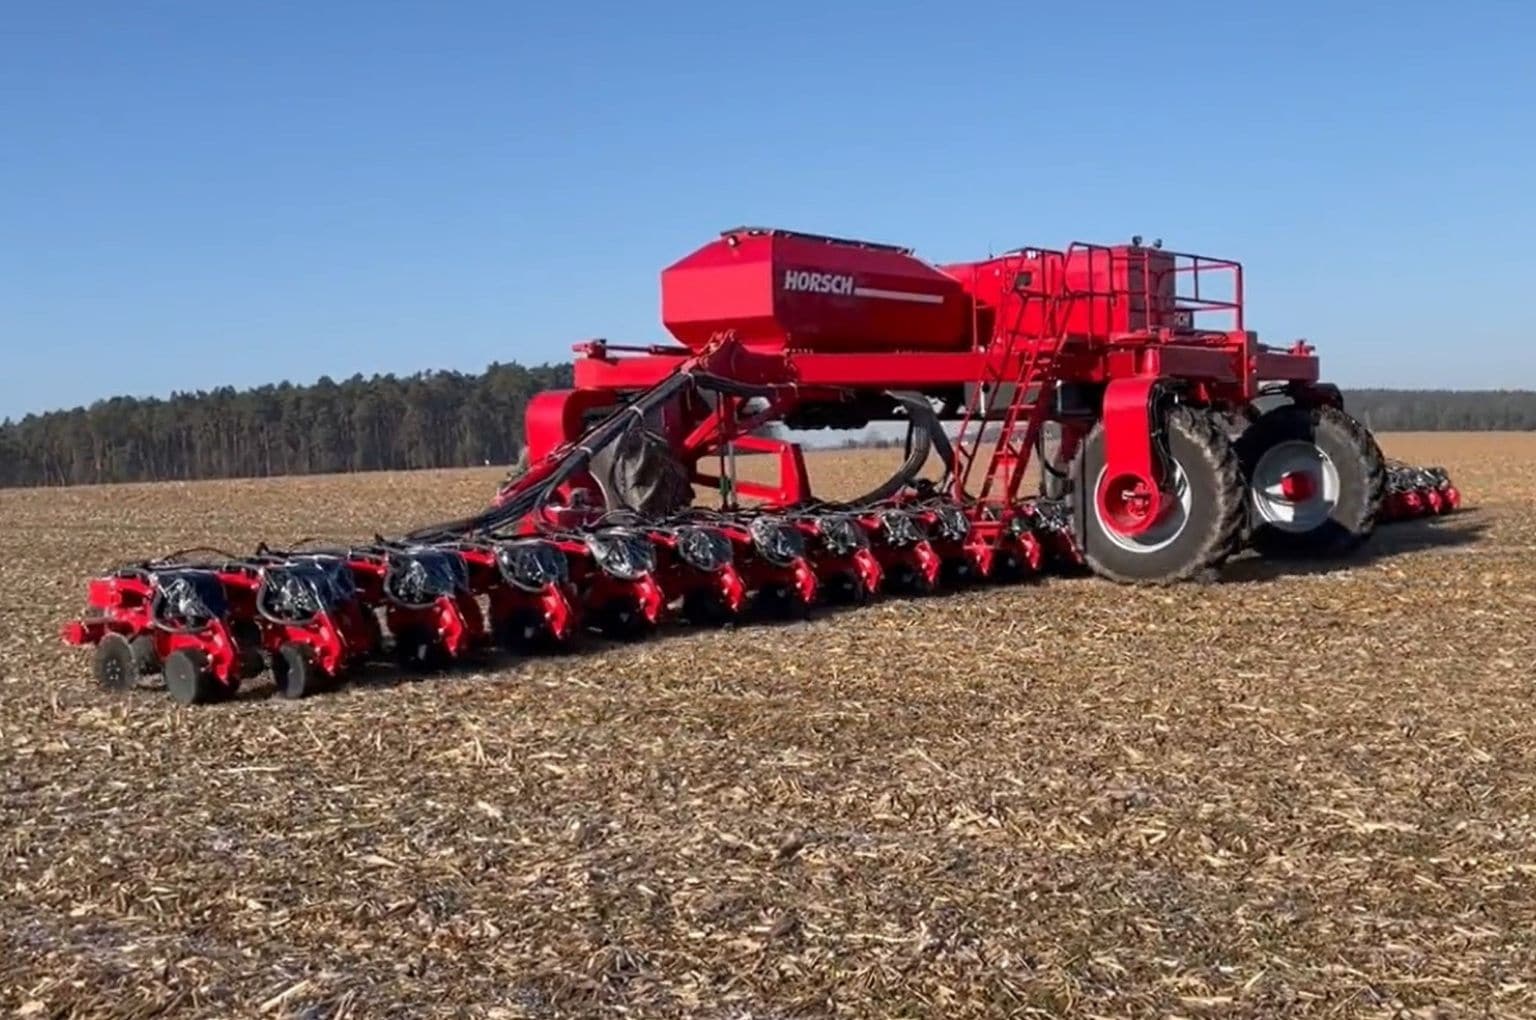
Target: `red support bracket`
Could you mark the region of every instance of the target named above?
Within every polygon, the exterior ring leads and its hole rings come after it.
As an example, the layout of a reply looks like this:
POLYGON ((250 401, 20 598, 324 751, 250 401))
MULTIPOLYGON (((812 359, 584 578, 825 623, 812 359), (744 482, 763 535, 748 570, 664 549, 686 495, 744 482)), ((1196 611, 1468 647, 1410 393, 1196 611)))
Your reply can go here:
POLYGON ((1135 536, 1149 530, 1158 520, 1165 496, 1161 489, 1163 480, 1152 447, 1152 402, 1154 391, 1161 380, 1153 375, 1112 380, 1106 387, 1103 400, 1105 468, 1094 494, 1102 522, 1121 534, 1135 536))
MULTIPOLYGON (((778 485, 736 480, 737 494, 787 506, 799 503, 810 497, 811 485, 800 444, 783 440, 752 436, 738 436, 732 441, 739 453, 777 455, 778 461, 778 485)), ((709 486, 717 486, 720 480, 719 476, 695 471, 694 482, 709 486)))

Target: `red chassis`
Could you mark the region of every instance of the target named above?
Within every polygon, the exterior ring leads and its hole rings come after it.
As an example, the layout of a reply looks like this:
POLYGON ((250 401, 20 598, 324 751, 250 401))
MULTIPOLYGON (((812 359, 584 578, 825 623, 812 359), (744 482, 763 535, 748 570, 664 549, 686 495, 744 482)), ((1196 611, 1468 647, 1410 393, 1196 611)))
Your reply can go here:
MULTIPOLYGON (((674 449, 700 486, 719 486, 723 471, 710 469, 709 461, 724 461, 729 453, 770 454, 778 466, 776 483, 735 481, 733 494, 784 507, 811 497, 803 452, 797 443, 749 434, 772 421, 793 417, 797 407, 846 407, 849 389, 914 390, 943 397, 985 377, 1026 375, 1028 351, 1016 351, 1000 364, 984 349, 954 354, 836 354, 754 351, 729 338, 699 355, 680 349, 626 348, 595 341, 576 347, 575 389, 536 394, 526 411, 529 454, 534 461, 579 438, 591 411, 611 408, 623 396, 644 390, 684 369, 748 382, 769 394, 755 405, 727 396, 714 409, 696 408, 691 429, 668 423, 677 439, 674 449)), ((1337 399, 1331 388, 1316 386, 1320 366, 1312 348, 1301 342, 1282 352, 1260 347, 1251 334, 1239 332, 1196 338, 1137 334, 1101 348, 1087 344, 1056 371, 1101 385, 1108 465, 1099 498, 1130 535, 1155 516, 1163 479, 1154 461, 1148 426, 1159 388, 1176 384, 1192 399, 1240 406, 1260 395, 1262 383, 1280 383, 1292 397, 1329 403, 1337 399)), ((1009 463, 999 458, 999 480, 987 487, 996 505, 1018 496, 1034 434, 1017 443, 1027 452, 1009 463)), ((1063 453, 1070 456, 1093 422, 1064 420, 1063 453)), ((956 474, 956 485, 965 484, 969 471, 956 474)), ((989 524, 979 519, 975 526, 985 534, 989 524)))
MULTIPOLYGON (((1072 562, 1119 582, 1164 584, 1208 575, 1244 547, 1268 556, 1340 556, 1367 540, 1379 520, 1454 510, 1461 498, 1442 469, 1391 468, 1367 428, 1348 414, 1309 344, 1265 345, 1245 325, 1241 265, 1140 244, 1019 250, 974 262, 931 265, 894 246, 772 229, 735 228, 662 271, 662 321, 677 343, 629 348, 597 340, 576 346, 573 389, 536 394, 525 413, 527 468, 506 481, 486 511, 340 554, 368 611, 350 628, 361 632, 382 607, 398 653, 411 665, 455 659, 489 641, 478 599, 487 601, 497 636, 546 634, 561 643, 583 626, 619 637, 640 636, 680 602, 685 618, 732 617, 749 601, 806 606, 839 593, 858 600, 888 586, 929 590, 948 579, 1005 579, 1072 562), (814 497, 801 447, 766 430, 862 429, 881 420, 908 423, 906 461, 884 484, 839 504, 814 497), (777 470, 741 478, 736 459, 745 453, 777 470), (718 489, 719 510, 695 506, 698 487, 718 489), (921 473, 935 451, 944 471, 936 482, 921 473), (1023 491, 1035 462, 1042 468, 1035 493, 1023 491)), ((112 642, 117 663, 134 640, 147 657, 196 653, 199 672, 235 683, 254 653, 300 643, 293 628, 249 635, 248 607, 209 617, 200 638, 149 636, 134 580, 117 576, 93 584, 92 601, 112 608, 66 628, 66 640, 112 642)), ((348 624, 342 617, 334 640, 322 626, 305 629, 318 662, 340 663, 348 624)))
MULTIPOLYGON (((911 392, 940 403, 962 423, 953 481, 958 499, 1003 508, 1016 501, 1040 428, 1049 419, 1062 429, 1062 456, 1069 460, 1096 423, 1103 423, 1105 463, 1093 489, 1101 518, 1115 531, 1134 537, 1157 522, 1172 482, 1157 452, 1155 418, 1169 395, 1202 406, 1242 408, 1275 387, 1303 404, 1337 404, 1337 390, 1318 384, 1320 368, 1313 348, 1301 341, 1281 350, 1262 344, 1243 325, 1242 268, 1235 262, 1144 247, 1075 245, 1064 252, 1027 248, 994 259, 928 269, 899 249, 775 231, 734 231, 663 273, 663 298, 668 327, 688 346, 621 347, 597 340, 576 346, 575 389, 540 394, 530 403, 525 426, 533 462, 577 440, 592 417, 685 371, 731 383, 712 404, 688 394, 668 405, 660 425, 670 447, 700 485, 720 485, 728 457, 737 453, 771 454, 779 465, 777 482, 736 482, 732 495, 788 506, 810 497, 804 462, 797 444, 750 434, 773 421, 855 427, 891 413, 870 397, 883 392, 911 392), (882 331, 900 331, 897 320, 859 319, 833 296, 779 293, 768 305, 757 294, 756 262, 835 264, 854 282, 864 279, 907 289, 851 288, 906 298, 929 318, 908 329, 907 349, 882 331), (980 455, 981 425, 1001 419, 1004 437, 989 456, 980 455), (1229 329, 1196 329, 1195 315, 1229 318, 1229 329)), ((997 530, 978 514, 979 543, 990 544, 997 530)), ((836 274, 813 274, 807 286, 836 287, 836 274)), ((784 286, 807 282, 790 270, 784 286)))
MULTIPOLYGON (((662 272, 663 322, 680 344, 628 347, 597 340, 577 345, 573 389, 542 393, 531 401, 525 418, 529 469, 506 484, 487 513, 453 526, 515 525, 529 535, 559 522, 580 530, 615 506, 661 519, 680 505, 672 489, 640 505, 634 479, 681 471, 682 485, 718 488, 726 511, 748 504, 794 513, 817 507, 799 444, 764 434, 768 427, 861 429, 878 420, 908 422, 908 461, 892 480, 916 481, 923 457, 936 448, 945 469, 938 489, 970 519, 964 542, 941 538, 931 553, 968 576, 1016 575, 1038 557, 1076 561, 1119 581, 1165 583, 1212 570, 1245 543, 1268 555, 1332 555, 1367 539, 1381 510, 1379 446, 1344 410, 1338 389, 1322 382, 1315 350, 1302 340, 1281 348, 1261 343, 1244 323, 1242 268, 1238 263, 1140 245, 1024 249, 978 262, 934 267, 895 247, 783 231, 733 230, 662 272), (744 453, 778 467, 775 474, 739 478, 735 458, 744 453), (1037 500, 1023 486, 1037 456, 1044 469, 1037 500)), ((866 519, 878 506, 932 496, 889 484, 836 508, 866 519)), ((896 571, 920 582, 930 568, 896 571)))

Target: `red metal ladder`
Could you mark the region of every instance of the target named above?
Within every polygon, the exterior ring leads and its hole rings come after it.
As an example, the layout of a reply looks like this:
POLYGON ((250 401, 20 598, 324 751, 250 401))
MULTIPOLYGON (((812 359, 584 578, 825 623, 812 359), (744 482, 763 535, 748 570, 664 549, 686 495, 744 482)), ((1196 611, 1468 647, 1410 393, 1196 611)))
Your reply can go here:
MULTIPOLYGON (((995 325, 987 351, 985 376, 977 384, 959 428, 955 444, 956 495, 964 499, 986 433, 991 405, 1003 388, 1012 386, 1007 407, 976 500, 1010 504, 1015 500, 1052 396, 1053 367, 1063 342, 1058 315, 1059 281, 1047 279, 1041 289, 1022 294, 1012 326, 995 325), (1032 298, 1043 302, 1041 337, 1026 336, 1023 327, 1032 298), (1006 488, 1000 499, 991 498, 1000 472, 1006 474, 1006 488), (1024 422, 1023 435, 1018 435, 1021 418, 1024 422), (1021 357, 1020 346, 1028 349, 1021 357)), ((1057 262, 1053 270, 1060 274, 1062 263, 1057 262)), ((1050 266, 1049 256, 1043 266, 1050 266)))

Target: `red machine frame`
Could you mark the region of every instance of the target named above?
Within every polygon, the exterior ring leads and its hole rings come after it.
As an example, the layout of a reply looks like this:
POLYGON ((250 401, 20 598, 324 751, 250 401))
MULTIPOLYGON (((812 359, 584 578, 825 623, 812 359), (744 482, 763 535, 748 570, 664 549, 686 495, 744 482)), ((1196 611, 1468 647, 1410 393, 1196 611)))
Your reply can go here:
MULTIPOLYGON (((798 348, 793 337, 742 336, 730 329, 711 336, 698 351, 681 345, 622 346, 599 339, 575 345, 574 389, 541 393, 530 402, 525 422, 533 462, 575 443, 592 415, 685 370, 758 388, 756 401, 725 394, 713 408, 697 407, 674 427, 672 447, 697 484, 728 489, 727 496, 790 506, 811 496, 800 445, 752 434, 810 405, 838 406, 854 391, 915 391, 939 398, 971 388, 962 406, 950 401, 950 417, 959 421, 952 495, 973 507, 1005 510, 1016 502, 1044 421, 1055 420, 1062 428, 1062 456, 1069 459, 1095 421, 1103 420, 1107 467, 1094 495, 1103 521, 1129 537, 1150 528, 1167 496, 1167 479, 1158 458, 1151 419, 1167 390, 1193 404, 1242 408, 1273 386, 1300 403, 1339 403, 1336 389, 1319 384, 1320 366, 1313 347, 1300 340, 1281 350, 1261 343, 1244 325, 1243 272, 1240 262, 1140 245, 1139 240, 1121 247, 1074 243, 1066 251, 1027 247, 981 262, 942 266, 972 296, 970 342, 964 350, 830 351, 798 348), (771 454, 779 461, 778 483, 721 482, 737 453, 771 454), (1091 395, 1092 404, 1077 410, 1061 405, 1062 384, 1091 395), (1203 328, 1196 316, 1226 315, 1224 328, 1203 328), (990 454, 982 455, 984 428, 999 426, 990 454), (998 404, 980 397, 986 389, 1007 394, 998 404)), ((747 231, 854 247, 880 254, 907 250, 782 231, 747 231)), ((996 540, 998 514, 976 513, 982 542, 996 540)), ((673 299, 673 314, 687 315, 683 297, 673 299)))
MULTIPOLYGON (((1462 499, 1443 469, 1388 465, 1368 430, 1344 413, 1338 388, 1324 383, 1311 345, 1266 346, 1246 327, 1242 264, 1140 243, 1019 249, 979 261, 930 266, 897 247, 773 229, 735 228, 663 271, 663 321, 679 343, 630 347, 596 339, 575 346, 574 388, 537 394, 526 409, 527 469, 507 480, 486 512, 330 554, 347 564, 361 601, 337 619, 243 635, 217 619, 199 636, 156 634, 154 654, 193 651, 226 687, 239 681, 243 651, 302 652, 329 675, 379 645, 378 608, 406 665, 448 664, 489 646, 493 630, 504 645, 563 644, 581 629, 636 638, 663 622, 675 600, 690 621, 735 619, 749 601, 796 610, 842 593, 858 601, 891 586, 928 593, 944 581, 1002 579, 1037 572, 1048 562, 1083 564, 1120 581, 1164 583, 1211 571, 1246 543, 1268 554, 1343 552, 1367 538, 1377 521, 1454 511, 1462 499), (767 426, 853 428, 904 419, 910 427, 906 464, 880 488, 842 504, 816 500, 800 444, 761 434, 767 426), (739 478, 736 457, 759 454, 778 467, 771 483, 739 478), (720 511, 694 507, 692 486, 718 490, 720 511), (1021 491, 1035 457, 1045 462, 1039 495, 1021 491), (931 452, 944 463, 938 483, 919 476, 931 452), (1255 403, 1271 395, 1293 404, 1260 412, 1255 403), (1045 424, 1054 424, 1058 448, 1044 456, 1045 424), (1207 513, 1177 515, 1201 499, 1207 513), (1193 480, 1173 499, 1177 474, 1193 480), (1173 538, 1152 533, 1172 519, 1173 538)), ((148 591, 122 575, 92 582, 89 602, 101 612, 65 627, 64 639, 80 645, 149 633, 148 591)), ((240 603, 236 628, 251 615, 245 575, 221 577, 240 603)))

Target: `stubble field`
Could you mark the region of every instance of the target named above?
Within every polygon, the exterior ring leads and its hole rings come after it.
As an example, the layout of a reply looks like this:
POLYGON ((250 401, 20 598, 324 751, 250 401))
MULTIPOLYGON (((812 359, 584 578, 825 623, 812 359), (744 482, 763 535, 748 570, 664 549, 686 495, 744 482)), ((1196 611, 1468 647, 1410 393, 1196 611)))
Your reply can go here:
MULTIPOLYGON (((92 689, 87 656, 57 642, 57 625, 78 607, 90 572, 176 547, 394 530, 481 506, 500 473, 473 471, 0 493, 0 1006, 21 1016, 1080 1016, 1536 1016, 1536 639, 1536 435, 1383 436, 1389 454, 1450 467, 1472 509, 1452 520, 1385 527, 1367 555, 1329 569, 1280 573, 1253 558, 1232 563, 1221 583, 1144 592, 1078 578, 879 605, 794 625, 686 634, 413 683, 379 674, 339 694, 289 704, 265 697, 264 683, 234 704, 179 710, 158 690, 111 698, 92 689)), ((822 454, 812 473, 834 491, 883 475, 894 454, 822 454)))

